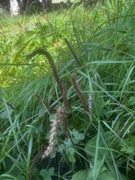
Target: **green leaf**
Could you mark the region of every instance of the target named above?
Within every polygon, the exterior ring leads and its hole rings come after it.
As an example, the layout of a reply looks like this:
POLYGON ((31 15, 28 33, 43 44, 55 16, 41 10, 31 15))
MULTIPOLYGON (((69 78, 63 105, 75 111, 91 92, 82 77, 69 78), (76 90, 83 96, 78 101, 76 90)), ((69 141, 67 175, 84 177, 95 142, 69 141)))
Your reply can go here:
POLYGON ((44 169, 43 168, 40 172, 41 177, 42 176, 44 180, 51 180, 51 176, 52 176, 54 172, 54 168, 53 167, 48 170, 44 169))
MULTIPOLYGON (((96 179, 99 180, 116 180, 117 179, 116 175, 115 178, 111 171, 107 170, 105 171, 99 175, 100 176, 96 179)), ((120 179, 124 180, 128 180, 127 179, 123 174, 119 173, 121 178, 120 179)))
POLYGON ((54 174, 54 168, 52 166, 49 170, 50 177, 51 176, 54 174))
POLYGON ((7 111, 3 111, 0 115, 0 117, 1 119, 8 119, 9 115, 11 116, 12 115, 13 110, 9 108, 8 108, 8 113, 7 113, 7 111), (8 114, 10 114, 8 115, 8 114))
POLYGON ((129 135, 128 139, 123 139, 123 142, 125 143, 121 143, 122 149, 121 147, 121 151, 126 153, 129 154, 134 153, 135 149, 135 136, 133 135, 129 135))
POLYGON ((55 114, 50 114, 49 118, 50 122, 53 122, 55 114))
POLYGON ((16 177, 9 174, 4 174, 0 176, 0 179, 3 180, 17 180, 16 177))
POLYGON ((91 168, 89 172, 87 180, 91 179, 92 180, 95 178, 96 180, 98 176, 103 172, 107 170, 107 168, 103 165, 104 161, 100 160, 96 160, 96 164, 95 162, 94 167, 91 168))
POLYGON ((76 159, 75 160, 74 154, 68 153, 67 152, 67 156, 70 162, 75 163, 76 159))
POLYGON ((20 175, 16 177, 18 178, 16 179, 21 180, 25 180, 25 177, 21 175, 20 175))
POLYGON ((33 39, 37 36, 36 35, 35 31, 26 31, 26 32, 20 35, 16 44, 16 48, 20 48, 21 46, 22 44, 23 46, 27 44, 33 39))
POLYGON ((91 140, 89 140, 85 147, 85 152, 89 155, 93 156, 94 158, 96 150, 97 147, 98 149, 98 156, 101 156, 102 158, 103 153, 104 155, 106 151, 107 153, 107 148, 105 143, 107 143, 109 146, 109 142, 111 142, 112 136, 111 137, 111 132, 107 131, 108 132, 103 132, 102 135, 104 139, 104 142, 101 137, 98 145, 98 147, 96 146, 97 136, 98 135, 94 136, 91 140))
POLYGON ((116 180, 113 175, 109 170, 104 171, 102 174, 101 173, 97 179, 98 180, 116 180))
POLYGON ((134 106, 135 104, 135 100, 134 96, 132 96, 129 98, 128 105, 134 106))
POLYGON ((88 175, 88 170, 81 170, 79 171, 73 175, 72 180, 86 180, 88 175))

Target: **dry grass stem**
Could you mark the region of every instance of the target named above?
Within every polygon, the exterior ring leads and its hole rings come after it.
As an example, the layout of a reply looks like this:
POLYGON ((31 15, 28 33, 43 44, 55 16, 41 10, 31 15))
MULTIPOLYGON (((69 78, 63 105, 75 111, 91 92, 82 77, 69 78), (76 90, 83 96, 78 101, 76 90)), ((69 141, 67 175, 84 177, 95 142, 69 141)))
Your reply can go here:
POLYGON ((55 149, 55 148, 57 141, 57 134, 59 126, 60 123, 64 121, 67 117, 67 108, 64 106, 63 106, 59 108, 56 113, 53 121, 51 125, 50 135, 49 144, 47 148, 44 152, 42 158, 44 158, 50 155, 55 149))
POLYGON ((69 107, 69 103, 67 97, 67 89, 66 84, 62 83, 62 97, 64 104, 64 105, 67 109, 69 107))
POLYGON ((78 85, 76 81, 76 74, 75 73, 71 75, 72 81, 73 86, 79 97, 82 103, 83 107, 84 110, 87 111, 88 111, 88 107, 85 101, 85 99, 81 91, 79 86, 78 85))
POLYGON ((43 55, 46 57, 49 63, 52 70, 53 76, 55 79, 57 83, 59 88, 60 88, 60 89, 62 93, 62 87, 60 79, 58 74, 57 69, 55 65, 54 61, 52 57, 48 51, 44 49, 37 49, 31 53, 28 57, 31 58, 34 56, 38 54, 43 55))
POLYGON ((90 115, 92 116, 93 110, 93 103, 92 94, 90 92, 88 100, 88 107, 90 115))
MULTIPOLYGON (((70 137, 70 133, 68 127, 67 110, 66 109, 65 113, 65 117, 64 117, 62 122, 63 126, 64 133, 66 138, 69 138, 70 137)), ((69 105, 69 103, 67 97, 67 88, 65 84, 63 83, 62 82, 63 91, 62 96, 65 108, 68 109, 69 105)))
POLYGON ((67 45, 73 56, 78 65, 81 67, 81 64, 77 56, 73 50, 73 49, 70 44, 68 40, 65 38, 65 41, 67 45))

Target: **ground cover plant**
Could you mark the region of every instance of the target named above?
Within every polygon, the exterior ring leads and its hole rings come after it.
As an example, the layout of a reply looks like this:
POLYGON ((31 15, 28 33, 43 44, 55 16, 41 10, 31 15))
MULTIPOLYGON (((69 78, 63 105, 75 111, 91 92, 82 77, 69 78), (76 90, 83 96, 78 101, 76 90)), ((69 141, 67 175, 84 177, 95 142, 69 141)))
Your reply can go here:
POLYGON ((0 52, 0 80, 1 84, 0 91, 0 148, 1 152, 0 157, 0 179, 5 180, 25 180, 44 180, 56 179, 75 180, 123 180, 135 178, 135 132, 134 127, 135 121, 134 78, 135 74, 134 45, 135 41, 134 34, 135 22, 134 1, 107 1, 103 4, 97 3, 96 7, 83 8, 83 5, 66 10, 62 9, 58 11, 29 16, 22 16, 14 18, 5 17, 1 17, 0 41, 1 45, 0 52))

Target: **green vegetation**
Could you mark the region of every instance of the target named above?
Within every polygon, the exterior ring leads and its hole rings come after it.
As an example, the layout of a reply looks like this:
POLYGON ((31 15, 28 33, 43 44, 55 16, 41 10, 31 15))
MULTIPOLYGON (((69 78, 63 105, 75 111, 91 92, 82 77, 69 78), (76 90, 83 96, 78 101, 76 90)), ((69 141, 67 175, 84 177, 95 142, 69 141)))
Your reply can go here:
POLYGON ((106 0, 105 5, 98 4, 94 7, 85 8, 81 6, 77 6, 67 10, 62 10, 30 16, 23 16, 12 18, 0 16, 0 35, 0 111, 0 180, 48 180, 52 179, 77 180, 131 180, 135 179, 135 86, 135 59, 135 32, 135 1, 114 0, 112 1, 106 0), (47 149, 48 143, 56 149, 49 156, 42 159, 43 152, 47 149), (50 129, 53 128, 52 132, 50 138, 50 129))

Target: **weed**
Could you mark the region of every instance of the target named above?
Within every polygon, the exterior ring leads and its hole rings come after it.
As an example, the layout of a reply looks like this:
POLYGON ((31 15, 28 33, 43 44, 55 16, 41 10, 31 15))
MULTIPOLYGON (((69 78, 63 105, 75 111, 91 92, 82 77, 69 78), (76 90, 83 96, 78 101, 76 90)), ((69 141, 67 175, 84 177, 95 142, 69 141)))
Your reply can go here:
POLYGON ((0 41, 1 45, 0 52, 0 79, 1 83, 0 92, 1 97, 0 102, 0 147, 1 151, 0 160, 0 179, 11 179, 15 180, 34 179, 65 179, 80 180, 87 179, 91 180, 114 179, 122 180, 127 179, 134 179, 135 153, 135 135, 134 126, 135 122, 134 79, 134 71, 135 67, 134 56, 134 10, 135 2, 122 0, 107 0, 103 4, 99 3, 94 7, 85 8, 81 5, 77 7, 72 7, 68 10, 62 10, 55 12, 50 12, 27 17, 27 16, 2 20, 0 35, 0 41))

